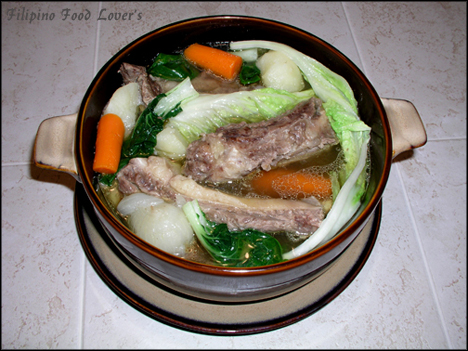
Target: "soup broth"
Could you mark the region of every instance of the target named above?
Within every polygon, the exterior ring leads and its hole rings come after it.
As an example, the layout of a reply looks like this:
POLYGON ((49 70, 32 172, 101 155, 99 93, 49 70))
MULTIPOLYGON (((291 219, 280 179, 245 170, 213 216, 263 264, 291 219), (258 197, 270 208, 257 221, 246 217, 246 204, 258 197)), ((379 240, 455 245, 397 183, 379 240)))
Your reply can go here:
MULTIPOLYGON (((325 178, 329 178, 331 172, 338 172, 343 163, 341 148, 339 144, 327 148, 303 160, 297 161, 279 168, 286 170, 291 173, 302 172, 318 175, 325 178)), ((287 189, 281 187, 281 183, 278 184, 279 194, 272 196, 256 191, 252 185, 252 181, 259 175, 259 171, 255 171, 239 180, 226 182, 216 184, 207 182, 203 183, 204 186, 232 195, 249 198, 278 198, 298 200, 305 198, 304 194, 298 193, 288 193, 287 189)), ((118 190, 118 181, 116 180, 111 187, 100 184, 98 190, 101 197, 115 216, 120 219, 123 224, 128 227, 128 216, 122 216, 116 209, 119 202, 125 196, 118 190)), ((204 264, 219 265, 207 252, 200 244, 199 241, 194 238, 182 257, 192 261, 204 264)), ((281 245, 284 252, 290 251, 305 241, 308 236, 300 235, 295 233, 279 231, 275 233, 268 233, 277 239, 281 245)), ((333 195, 325 197, 316 197, 323 207, 325 216, 333 202, 333 195)), ((178 167, 183 167, 183 161, 171 161, 171 162, 176 163, 178 167)))

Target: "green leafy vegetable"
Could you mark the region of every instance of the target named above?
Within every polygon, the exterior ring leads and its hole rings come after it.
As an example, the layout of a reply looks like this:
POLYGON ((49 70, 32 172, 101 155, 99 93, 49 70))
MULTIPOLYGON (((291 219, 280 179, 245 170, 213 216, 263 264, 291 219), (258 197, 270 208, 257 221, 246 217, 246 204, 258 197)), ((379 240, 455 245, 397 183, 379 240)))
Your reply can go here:
POLYGON ((189 63, 185 59, 182 55, 171 55, 167 54, 159 53, 152 64, 148 69, 147 72, 153 76, 162 78, 167 80, 178 81, 182 81, 188 77, 192 79, 196 77, 199 72, 189 63))
POLYGON ((147 157, 154 154, 154 149, 157 142, 157 134, 162 131, 165 121, 181 112, 181 105, 183 101, 191 99, 198 96, 198 94, 190 83, 190 79, 187 78, 171 90, 165 94, 161 94, 151 101, 143 112, 139 117, 133 130, 130 139, 124 143, 122 156, 130 158, 137 157, 147 157))
POLYGON ((156 136, 163 128, 164 119, 152 112, 161 99, 165 97, 165 94, 161 94, 152 100, 138 118, 134 128, 129 139, 125 140, 122 150, 122 158, 147 157, 153 154, 156 143, 156 136))
POLYGON ((229 231, 226 224, 217 224, 208 220, 199 205, 197 199, 185 204, 182 208, 196 235, 202 245, 218 263, 225 266, 238 267, 253 267, 273 264, 282 262, 282 249, 280 244, 276 239, 269 235, 253 229, 248 229, 241 231, 229 231))
POLYGON ((304 77, 309 83, 316 94, 324 103, 323 105, 332 127, 336 133, 344 153, 345 166, 339 175, 332 176, 335 199, 331 209, 317 231, 312 234, 306 241, 291 251, 282 255, 286 259, 296 257, 310 251, 319 245, 331 239, 354 214, 360 206, 360 202, 366 188, 367 156, 370 137, 370 129, 358 116, 357 102, 351 88, 345 79, 332 71, 314 59, 284 44, 274 42, 254 41, 231 42, 230 50, 240 50, 256 48, 279 51, 288 56, 300 69, 304 77))
POLYGON ((244 85, 248 85, 260 81, 261 77, 261 72, 254 62, 248 63, 244 62, 241 69, 239 76, 240 82, 244 85))

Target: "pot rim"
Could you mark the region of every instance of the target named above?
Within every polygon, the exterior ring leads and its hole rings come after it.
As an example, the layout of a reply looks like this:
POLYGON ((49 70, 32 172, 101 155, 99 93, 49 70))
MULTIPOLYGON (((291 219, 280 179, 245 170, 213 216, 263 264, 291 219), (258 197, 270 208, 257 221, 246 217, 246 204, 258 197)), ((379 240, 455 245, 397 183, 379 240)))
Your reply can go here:
POLYGON ((99 215, 106 219, 116 231, 132 244, 149 254, 171 264, 190 270, 208 274, 227 276, 251 276, 275 273, 288 270, 305 264, 323 255, 342 243, 353 233, 361 228, 366 222, 380 201, 390 172, 392 157, 392 139, 389 122, 380 98, 367 78, 355 64, 337 49, 322 39, 306 31, 289 24, 259 17, 238 15, 217 15, 190 18, 171 23, 144 34, 122 48, 105 63, 94 77, 83 98, 78 114, 75 135, 75 157, 77 164, 78 173, 87 194, 99 215), (106 72, 118 61, 134 48, 151 37, 172 29, 186 25, 190 23, 217 21, 235 22, 239 20, 281 27, 287 30, 292 30, 302 35, 311 38, 343 60, 347 65, 360 79, 375 100, 378 114, 381 119, 386 151, 382 174, 377 184, 374 192, 367 205, 358 216, 354 215, 345 228, 326 243, 305 254, 280 263, 266 266, 241 268, 216 266, 194 262, 168 253, 145 242, 134 234, 115 217, 101 200, 94 189, 93 183, 94 173, 89 175, 83 162, 84 158, 80 144, 84 130, 84 113, 88 106, 90 97, 106 72))

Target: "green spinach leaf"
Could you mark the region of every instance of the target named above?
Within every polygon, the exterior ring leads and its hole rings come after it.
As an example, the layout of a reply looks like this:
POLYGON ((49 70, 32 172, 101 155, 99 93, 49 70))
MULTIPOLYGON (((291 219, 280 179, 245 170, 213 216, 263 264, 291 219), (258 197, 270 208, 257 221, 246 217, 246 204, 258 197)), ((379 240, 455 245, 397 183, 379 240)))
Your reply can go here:
POLYGON ((184 59, 183 55, 171 55, 167 54, 159 53, 152 64, 148 69, 147 72, 153 76, 162 78, 167 80, 178 81, 182 81, 188 77, 191 79, 195 78, 198 75, 199 71, 184 59))
POLYGON ((240 74, 239 75, 239 79, 242 85, 248 85, 260 81, 261 77, 260 75, 261 73, 259 69, 255 64, 255 62, 251 62, 251 63, 244 62, 241 68, 240 74))
POLYGON ((158 102, 165 96, 165 94, 161 94, 152 100, 138 118, 134 128, 130 137, 124 144, 122 148, 122 158, 147 157, 153 154, 156 143, 156 136, 163 128, 164 121, 161 117, 156 115, 153 111, 158 102))

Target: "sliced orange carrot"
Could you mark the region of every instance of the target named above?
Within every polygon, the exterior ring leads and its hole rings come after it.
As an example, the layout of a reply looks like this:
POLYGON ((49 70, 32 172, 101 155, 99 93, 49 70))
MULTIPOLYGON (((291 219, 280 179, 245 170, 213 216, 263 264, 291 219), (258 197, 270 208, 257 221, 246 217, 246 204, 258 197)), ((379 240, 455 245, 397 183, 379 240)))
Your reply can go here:
POLYGON ((195 43, 186 48, 184 52, 184 55, 187 60, 199 68, 211 71, 211 72, 228 80, 233 80, 239 73, 243 62, 241 57, 225 51, 207 46, 195 43))
POLYGON ((318 198, 326 198, 332 196, 332 185, 330 179, 320 175, 303 171, 296 171, 280 168, 269 171, 263 171, 253 179, 251 185, 256 193, 276 198, 280 197, 285 198, 302 198, 310 196, 314 196, 318 198))
POLYGON ((106 174, 112 174, 116 172, 120 161, 121 151, 125 130, 124 124, 120 117, 114 114, 107 114, 102 116, 98 124, 97 135, 95 147, 95 156, 93 166, 93 171, 106 174))
POLYGON ((264 195, 276 198, 280 196, 276 190, 275 191, 274 184, 275 180, 281 179, 283 177, 291 174, 291 171, 282 168, 278 168, 270 171, 263 171, 258 175, 257 175, 252 179, 251 184, 255 192, 261 195, 264 195))

